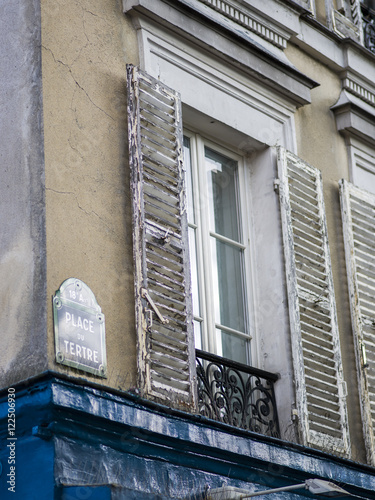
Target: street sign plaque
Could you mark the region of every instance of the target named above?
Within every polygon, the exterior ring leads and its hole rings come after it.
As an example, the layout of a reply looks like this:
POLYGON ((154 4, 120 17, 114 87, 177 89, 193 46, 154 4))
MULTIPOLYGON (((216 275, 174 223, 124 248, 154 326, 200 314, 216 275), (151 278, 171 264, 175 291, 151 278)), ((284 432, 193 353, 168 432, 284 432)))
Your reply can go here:
POLYGON ((107 367, 106 362, 105 329, 105 318, 91 289, 81 280, 74 278, 70 278, 63 282, 53 298, 53 306, 56 362, 106 378, 107 367))

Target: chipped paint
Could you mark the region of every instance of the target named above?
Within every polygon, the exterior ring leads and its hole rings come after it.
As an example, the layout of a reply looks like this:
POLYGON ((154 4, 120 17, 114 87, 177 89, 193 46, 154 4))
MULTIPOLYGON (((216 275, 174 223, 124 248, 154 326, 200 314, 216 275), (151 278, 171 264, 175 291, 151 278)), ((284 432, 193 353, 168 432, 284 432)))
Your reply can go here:
POLYGON ((180 95, 135 67, 128 64, 128 84, 129 142, 133 200, 134 246, 136 313, 138 340, 138 369, 141 394, 152 399, 167 401, 174 406, 195 409, 195 358, 192 327, 192 312, 188 252, 186 199, 182 152, 182 132, 180 95), (150 321, 150 313, 156 315, 150 321))
MULTIPOLYGON (((50 374, 17 387, 18 448, 17 469, 24 480, 18 482, 18 498, 30 498, 31 488, 37 492, 39 500, 54 498, 53 487, 73 486, 116 485, 117 497, 142 499, 145 493, 153 494, 149 498, 166 500, 188 498, 196 498, 206 490, 218 488, 225 484, 229 487, 245 488, 250 491, 295 484, 312 477, 337 481, 354 496, 371 499, 375 490, 375 475, 373 469, 353 462, 337 459, 331 455, 297 445, 220 424, 216 422, 151 403, 129 394, 121 395, 59 379, 50 374), (130 488, 126 492, 119 488, 130 488)), ((5 404, 0 405, 0 428, 5 438, 7 412, 5 404)), ((91 489, 79 488, 80 498, 93 498, 91 489)), ((6 464, 6 445, 0 449, 0 460, 6 464)), ((4 391, 0 396, 4 404, 8 394, 4 391)), ((0 480, 7 481, 4 473, 0 480)))
POLYGON ((305 445, 314 446, 345 456, 350 456, 348 421, 345 399, 346 393, 343 378, 341 355, 326 223, 321 174, 319 170, 311 166, 283 148, 278 148, 278 165, 280 181, 280 197, 290 312, 290 318, 298 416, 301 437, 305 445))
POLYGON ((375 210, 375 196, 360 189, 342 179, 339 184, 340 188, 341 209, 342 217, 350 304, 355 349, 363 428, 363 433, 366 446, 367 460, 371 465, 375 466, 375 440, 374 433, 375 429, 374 404, 375 387, 370 376, 375 368, 374 344, 375 338, 374 322, 375 294, 375 278, 373 273, 375 246, 375 226, 374 222, 375 210))

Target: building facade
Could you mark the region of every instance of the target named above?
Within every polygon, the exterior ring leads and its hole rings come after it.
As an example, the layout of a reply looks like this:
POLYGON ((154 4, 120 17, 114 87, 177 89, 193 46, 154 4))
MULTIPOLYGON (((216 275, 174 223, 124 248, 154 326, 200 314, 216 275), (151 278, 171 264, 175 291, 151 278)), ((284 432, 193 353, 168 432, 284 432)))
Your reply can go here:
MULTIPOLYGON (((1 7, 1 190, 0 345, 1 423, 0 488, 5 498, 108 499, 239 498, 241 494, 301 483, 312 478, 335 482, 358 498, 374 498, 375 288, 375 7, 371 2, 316 0, 94 0, 5 0, 1 7)), ((274 494, 278 498, 311 497, 309 491, 274 494)))

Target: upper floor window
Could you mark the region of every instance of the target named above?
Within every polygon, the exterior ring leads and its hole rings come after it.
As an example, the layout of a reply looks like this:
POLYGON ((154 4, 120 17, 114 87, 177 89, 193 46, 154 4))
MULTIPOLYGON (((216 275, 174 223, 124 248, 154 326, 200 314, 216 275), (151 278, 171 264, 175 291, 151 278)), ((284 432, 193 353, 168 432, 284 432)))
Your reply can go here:
POLYGON ((326 0, 327 16, 330 27, 341 36, 345 38, 351 38, 359 42, 372 52, 375 52, 375 15, 374 0, 326 0))
POLYGON ((197 347, 243 363, 250 363, 249 287, 249 241, 246 178, 243 159, 229 151, 210 142, 195 134, 187 134, 184 138, 185 167, 187 171, 188 183, 188 213, 193 299, 194 327, 197 347))
POLYGON ((296 399, 303 444, 333 449, 348 456, 349 448, 339 341, 320 172, 283 148, 261 148, 244 152, 249 142, 235 142, 240 135, 225 124, 206 136, 216 138, 215 144, 196 134, 187 134, 185 141, 185 168, 182 156, 182 129, 179 93, 147 74, 129 65, 128 70, 129 147, 133 198, 135 292, 139 385, 141 394, 184 407, 196 408, 195 357, 192 330, 192 308, 195 316, 196 336, 204 348, 222 356, 250 363, 250 340, 253 346, 251 364, 262 368, 267 362, 280 377, 278 391, 286 403, 279 406, 283 421, 287 421, 292 402, 288 349, 292 347, 296 385, 296 399), (190 268, 193 272, 194 306, 190 291, 190 268), (221 146, 229 142, 238 146, 232 151, 221 146), (185 170, 191 176, 186 193, 185 170), (284 284, 284 264, 287 278, 287 291, 284 284), (283 241, 285 260, 281 259, 283 241), (289 306, 289 322, 285 317, 289 306))
POLYGON ((366 48, 375 53, 375 0, 362 0, 361 3, 362 20, 363 32, 363 42, 366 48))

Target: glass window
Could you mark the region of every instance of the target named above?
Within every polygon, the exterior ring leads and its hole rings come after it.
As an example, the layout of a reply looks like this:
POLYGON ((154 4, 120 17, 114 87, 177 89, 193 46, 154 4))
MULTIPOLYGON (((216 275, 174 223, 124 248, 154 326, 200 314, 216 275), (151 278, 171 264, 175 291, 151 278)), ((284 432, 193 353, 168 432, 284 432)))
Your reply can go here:
POLYGON ((246 262, 248 249, 245 243, 248 239, 243 221, 245 191, 243 166, 240 158, 218 146, 212 145, 197 135, 185 136, 184 142, 187 177, 189 236, 193 298, 194 328, 197 347, 242 363, 250 363, 250 338, 248 311, 248 283, 246 262))

